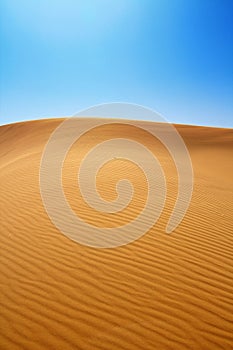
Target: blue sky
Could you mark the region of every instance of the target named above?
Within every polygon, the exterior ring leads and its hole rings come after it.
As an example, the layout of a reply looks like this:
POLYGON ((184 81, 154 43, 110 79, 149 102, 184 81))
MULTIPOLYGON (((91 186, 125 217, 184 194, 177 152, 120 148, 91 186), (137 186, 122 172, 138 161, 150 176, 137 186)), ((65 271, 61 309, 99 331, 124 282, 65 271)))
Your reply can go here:
POLYGON ((169 121, 177 123, 233 127, 233 0, 48 0, 0 0, 0 40, 1 44, 0 61, 0 125, 17 121, 58 116, 69 116, 84 108, 100 103, 113 102, 131 102, 147 106, 156 110, 165 116, 169 121))

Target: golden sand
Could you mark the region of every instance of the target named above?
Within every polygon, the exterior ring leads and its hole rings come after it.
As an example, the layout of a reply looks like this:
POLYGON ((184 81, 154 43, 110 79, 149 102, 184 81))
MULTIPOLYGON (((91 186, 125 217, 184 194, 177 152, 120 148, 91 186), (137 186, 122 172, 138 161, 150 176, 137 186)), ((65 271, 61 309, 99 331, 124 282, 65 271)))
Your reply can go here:
POLYGON ((76 185, 77 168, 84 154, 98 141, 115 137, 119 131, 122 138, 127 136, 145 143, 157 155, 164 167, 168 184, 168 195, 163 213, 153 228, 137 241, 114 249, 95 249, 75 243, 59 232, 48 217, 42 203, 39 185, 39 169, 42 152, 53 130, 62 122, 58 119, 13 124, 0 127, 0 187, 1 243, 0 349, 57 350, 76 349, 137 350, 233 349, 233 202, 233 129, 226 129, 175 125, 188 147, 192 161, 194 173, 194 187, 192 200, 186 216, 181 223, 170 236, 164 232, 177 195, 177 175, 169 155, 164 148, 147 135, 131 128, 106 126, 94 139, 90 133, 72 148, 64 165, 63 183, 66 195, 74 211, 88 222, 99 227, 114 227, 129 221, 142 210, 146 196, 144 174, 131 163, 120 159, 109 163, 98 173, 97 184, 100 193, 105 199, 112 200, 116 196, 115 185, 119 178, 126 177, 132 181, 136 191, 131 204, 118 215, 97 213, 84 202, 76 185))

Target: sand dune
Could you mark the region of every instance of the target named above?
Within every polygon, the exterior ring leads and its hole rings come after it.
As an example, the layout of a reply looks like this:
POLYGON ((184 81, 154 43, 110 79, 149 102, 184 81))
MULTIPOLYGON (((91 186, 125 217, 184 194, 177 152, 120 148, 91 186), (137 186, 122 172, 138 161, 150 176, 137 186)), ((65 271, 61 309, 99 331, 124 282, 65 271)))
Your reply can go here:
MULTIPOLYGON (((6 350, 22 349, 35 350, 97 349, 108 350, 135 349, 139 350, 188 349, 198 350, 233 349, 233 222, 232 215, 233 181, 233 129, 225 129, 176 125, 190 152, 194 171, 194 189, 191 204, 183 221, 171 235, 167 235, 164 230, 174 205, 177 192, 177 177, 174 165, 165 149, 145 134, 126 128, 106 126, 97 137, 104 139, 114 138, 119 131, 122 137, 127 136, 145 143, 160 159, 165 171, 168 184, 168 192, 166 204, 162 214, 155 226, 140 239, 128 245, 112 249, 95 249, 75 243, 59 232, 48 217, 42 203, 39 186, 39 171, 41 156, 45 145, 54 129, 62 122, 58 119, 13 124, 0 127, 0 179, 1 247, 0 348, 6 350)), ((76 171, 85 152, 99 140, 90 133, 72 147, 64 165, 63 184, 67 198, 74 211, 88 222, 99 227, 114 227, 129 221, 142 210, 146 196, 144 175, 131 163, 120 159, 109 163, 100 171, 97 181, 98 189, 103 197, 110 200, 116 198, 115 185, 119 177, 128 177, 135 187, 135 195, 131 204, 118 215, 108 214, 100 215, 83 201, 76 183, 76 171)))

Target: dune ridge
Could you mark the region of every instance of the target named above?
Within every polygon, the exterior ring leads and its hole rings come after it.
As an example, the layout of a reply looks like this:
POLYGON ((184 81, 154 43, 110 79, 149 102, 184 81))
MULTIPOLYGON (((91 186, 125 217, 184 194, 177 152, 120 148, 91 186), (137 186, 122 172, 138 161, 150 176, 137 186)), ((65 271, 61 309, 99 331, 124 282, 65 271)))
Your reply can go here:
MULTIPOLYGON (((177 190, 177 174, 168 154, 161 145, 144 134, 125 127, 119 131, 122 137, 128 135, 143 142, 157 154, 166 172, 168 194, 164 211, 155 226, 140 239, 128 245, 112 249, 94 249, 75 243, 59 232, 48 217, 42 203, 39 186, 39 168, 43 149, 51 134, 62 121, 61 119, 50 119, 13 124, 0 127, 0 177, 1 247, 0 348, 5 350, 28 349, 81 349, 136 349, 149 350, 178 349, 209 350, 218 349, 231 350, 233 346, 233 222, 232 215, 233 181, 233 129, 228 129, 175 125, 187 145, 192 160, 194 173, 194 188, 192 200, 186 216, 180 225, 171 235, 165 234, 164 230, 175 201, 177 190)), ((106 214, 100 215, 86 205, 80 195, 76 182, 76 172, 84 153, 95 144, 97 140, 91 133, 72 147, 65 163, 63 180, 65 193, 74 211, 89 223, 102 227, 112 227, 130 221, 142 208, 145 198, 145 178, 130 162, 119 160, 111 162, 99 173, 97 185, 102 196, 110 200, 116 197, 115 184, 119 176, 128 176, 133 182, 136 192, 131 205, 119 215, 106 214)), ((107 125, 98 136, 103 139, 114 138, 119 129, 107 125)), ((137 122, 142 126, 147 122, 137 122)), ((155 123, 150 123, 152 129, 155 123)))

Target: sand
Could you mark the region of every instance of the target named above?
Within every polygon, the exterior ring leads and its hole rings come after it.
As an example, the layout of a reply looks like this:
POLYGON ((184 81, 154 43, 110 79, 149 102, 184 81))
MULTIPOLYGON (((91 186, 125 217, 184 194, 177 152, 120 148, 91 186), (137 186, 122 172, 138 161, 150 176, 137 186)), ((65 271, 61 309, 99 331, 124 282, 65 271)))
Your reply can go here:
MULTIPOLYGON (((167 235, 164 231, 177 196, 177 177, 174 165, 163 148, 144 134, 111 126, 101 130, 99 137, 105 139, 114 137, 119 130, 122 136, 128 136, 146 143, 161 158, 168 181, 168 194, 165 208, 157 223, 141 238, 130 244, 112 249, 96 249, 73 242, 57 230, 47 215, 42 203, 39 186, 39 167, 43 149, 52 131, 62 122, 58 118, 0 126, 0 183, 1 243, 0 267, 1 271, 0 308, 0 348, 6 350, 26 349, 30 350, 103 349, 130 350, 197 349, 233 349, 233 232, 232 204, 233 192, 233 129, 226 129, 175 125, 189 148, 194 170, 194 187, 192 199, 187 214, 181 223, 171 235, 167 235)), ((85 220, 99 227, 113 227, 127 222, 141 211, 145 198, 145 179, 142 173, 129 162, 120 159, 109 163, 100 171, 97 181, 99 191, 105 199, 113 199, 116 195, 114 183, 122 176, 128 176, 135 186, 134 202, 118 215, 108 214, 99 215, 94 209, 88 207, 82 199, 76 183, 76 168, 84 154, 97 140, 86 134, 86 138, 72 148, 64 165, 64 189, 72 209, 85 220)))

